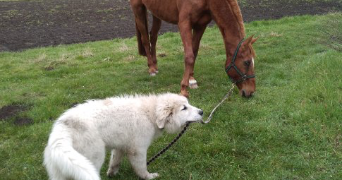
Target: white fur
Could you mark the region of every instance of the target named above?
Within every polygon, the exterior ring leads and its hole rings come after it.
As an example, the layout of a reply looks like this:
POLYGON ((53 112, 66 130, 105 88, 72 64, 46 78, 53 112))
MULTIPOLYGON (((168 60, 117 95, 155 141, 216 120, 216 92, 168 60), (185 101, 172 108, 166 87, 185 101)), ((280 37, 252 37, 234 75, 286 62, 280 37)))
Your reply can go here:
POLYGON ((252 58, 252 66, 254 69, 254 58, 252 58))
POLYGON ((111 149, 112 153, 107 176, 114 176, 118 171, 120 162, 123 155, 127 154, 130 162, 137 175, 144 179, 152 179, 159 176, 157 173, 148 173, 146 165, 146 158, 147 150, 154 138, 162 134, 163 130, 169 133, 180 131, 187 121, 200 121, 202 118, 201 110, 190 105, 185 97, 176 94, 166 93, 167 94, 143 96, 143 95, 115 97, 102 100, 90 100, 66 111, 63 115, 58 118, 54 125, 46 148, 44 154, 44 163, 51 180, 64 180, 68 179, 85 180, 100 180, 99 173, 105 158, 105 149, 111 149))

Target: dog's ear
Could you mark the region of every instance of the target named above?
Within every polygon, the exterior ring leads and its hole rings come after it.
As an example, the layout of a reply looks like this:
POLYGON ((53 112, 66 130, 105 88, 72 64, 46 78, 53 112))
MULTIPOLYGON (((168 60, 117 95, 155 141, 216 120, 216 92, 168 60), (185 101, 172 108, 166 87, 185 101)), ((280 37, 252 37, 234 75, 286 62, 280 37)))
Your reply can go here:
POLYGON ((156 123, 159 129, 160 127, 160 129, 164 128, 166 123, 171 119, 173 112, 173 108, 170 106, 158 106, 157 109, 156 117, 157 115, 156 123))

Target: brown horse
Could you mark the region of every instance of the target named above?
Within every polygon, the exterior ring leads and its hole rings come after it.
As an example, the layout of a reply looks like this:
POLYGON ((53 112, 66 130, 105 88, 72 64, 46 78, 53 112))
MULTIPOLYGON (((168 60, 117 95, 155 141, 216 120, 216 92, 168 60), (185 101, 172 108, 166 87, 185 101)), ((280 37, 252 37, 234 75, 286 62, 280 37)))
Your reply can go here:
POLYGON ((245 34, 243 20, 240 9, 236 0, 130 0, 131 6, 135 16, 139 54, 147 56, 150 76, 154 76, 158 72, 156 54, 156 47, 157 37, 161 24, 161 20, 178 25, 184 48, 185 71, 181 83, 181 94, 187 97, 189 96, 187 89, 190 83, 190 88, 197 88, 197 82, 194 77, 194 66, 199 47, 200 41, 208 23, 214 20, 219 28, 223 37, 226 51, 226 71, 231 80, 236 84, 240 91, 240 94, 245 97, 251 97, 255 90, 254 63, 255 54, 252 45, 256 40, 252 36, 243 41, 245 34), (147 15, 147 9, 153 14, 153 23, 150 35, 148 34, 147 15))

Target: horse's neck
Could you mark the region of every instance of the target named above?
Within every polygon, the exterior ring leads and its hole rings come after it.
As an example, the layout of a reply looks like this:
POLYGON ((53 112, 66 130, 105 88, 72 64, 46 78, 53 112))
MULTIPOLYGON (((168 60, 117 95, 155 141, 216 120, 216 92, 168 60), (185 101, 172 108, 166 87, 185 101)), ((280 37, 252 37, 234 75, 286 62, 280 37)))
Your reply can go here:
POLYGON ((226 48, 227 56, 232 54, 234 52, 237 45, 242 39, 245 35, 245 31, 243 21, 242 15, 240 9, 236 0, 209 0, 211 11, 214 19, 222 34, 226 48))

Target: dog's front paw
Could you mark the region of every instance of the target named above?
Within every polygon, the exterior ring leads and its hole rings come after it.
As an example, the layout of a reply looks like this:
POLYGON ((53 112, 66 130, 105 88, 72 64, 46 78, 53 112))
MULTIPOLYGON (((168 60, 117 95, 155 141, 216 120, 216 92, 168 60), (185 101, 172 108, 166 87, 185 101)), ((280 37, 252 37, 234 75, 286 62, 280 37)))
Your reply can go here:
POLYGON ((109 177, 113 177, 118 173, 119 169, 117 168, 109 168, 107 172, 107 176, 109 177))
POLYGON ((157 173, 149 173, 146 177, 146 179, 153 179, 159 177, 159 174, 157 173))

